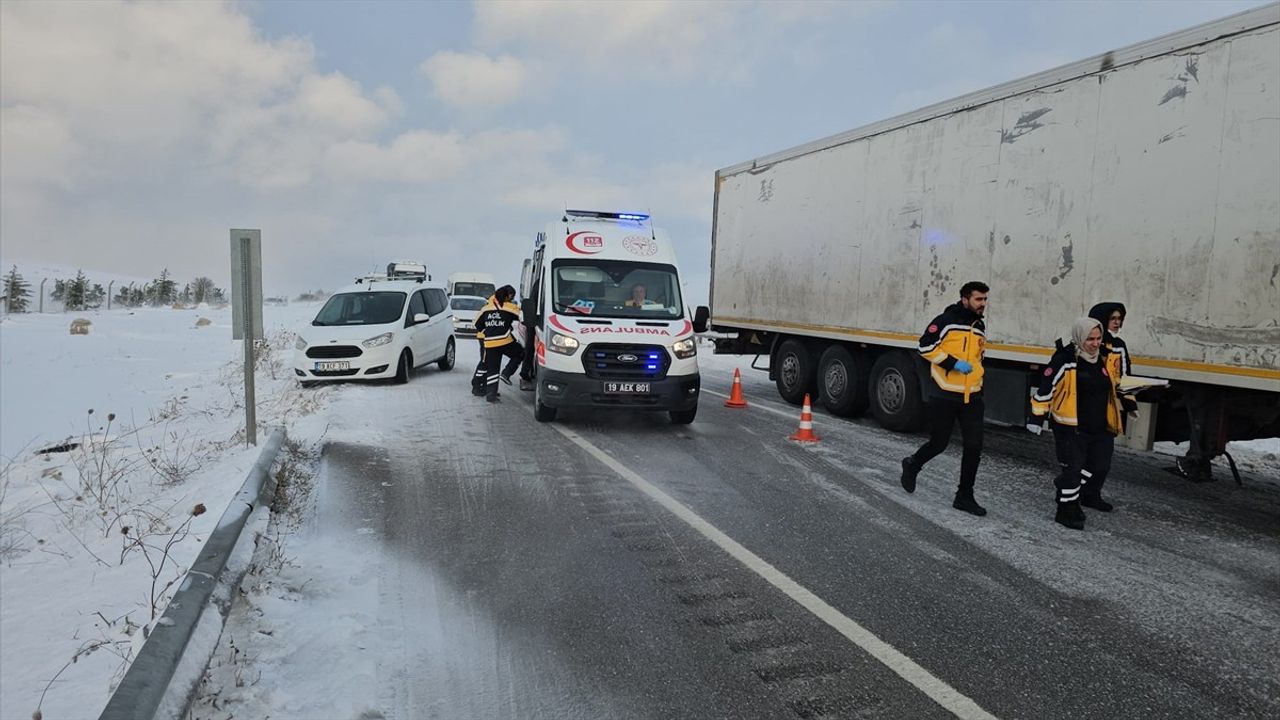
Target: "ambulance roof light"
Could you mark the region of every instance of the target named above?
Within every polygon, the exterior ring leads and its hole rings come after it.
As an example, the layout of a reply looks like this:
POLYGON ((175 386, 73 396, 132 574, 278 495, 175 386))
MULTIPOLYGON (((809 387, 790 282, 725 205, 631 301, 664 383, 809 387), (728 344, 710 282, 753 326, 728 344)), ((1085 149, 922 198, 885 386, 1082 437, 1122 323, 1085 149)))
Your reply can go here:
POLYGON ((581 210, 566 210, 565 213, 569 217, 619 220, 637 222, 644 222, 650 218, 649 214, 611 212, 603 211, 581 210))

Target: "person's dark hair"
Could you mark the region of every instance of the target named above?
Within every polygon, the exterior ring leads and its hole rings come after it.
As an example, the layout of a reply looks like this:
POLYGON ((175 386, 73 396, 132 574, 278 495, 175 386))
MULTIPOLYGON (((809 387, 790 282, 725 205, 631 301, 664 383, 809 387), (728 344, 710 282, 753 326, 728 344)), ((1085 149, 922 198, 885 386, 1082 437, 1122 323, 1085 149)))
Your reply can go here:
POLYGON ((989 286, 980 281, 971 281, 964 284, 960 290, 960 296, 963 298, 969 298, 974 292, 989 293, 989 286))
POLYGON ((500 302, 510 302, 514 300, 516 293, 516 291, 514 287, 510 285, 505 285, 497 289, 495 295, 500 302))

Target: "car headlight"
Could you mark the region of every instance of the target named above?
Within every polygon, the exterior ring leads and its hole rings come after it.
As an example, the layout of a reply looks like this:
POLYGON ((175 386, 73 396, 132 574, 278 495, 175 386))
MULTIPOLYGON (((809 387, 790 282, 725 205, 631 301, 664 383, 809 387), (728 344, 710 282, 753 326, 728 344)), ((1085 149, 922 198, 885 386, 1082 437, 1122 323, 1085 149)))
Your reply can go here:
POLYGON ((697 355, 695 338, 691 337, 675 342, 672 347, 673 351, 677 358, 686 359, 697 355))
POLYGON ((367 348, 372 348, 377 347, 391 343, 393 335, 390 331, 365 340, 361 344, 367 348))
POLYGON ((551 331, 546 347, 556 353, 566 355, 571 355, 575 353, 579 346, 579 341, 575 338, 551 331))
POLYGON ((298 336, 295 342, 295 349, 299 351, 305 350, 307 346, 307 342, 300 336, 298 336))

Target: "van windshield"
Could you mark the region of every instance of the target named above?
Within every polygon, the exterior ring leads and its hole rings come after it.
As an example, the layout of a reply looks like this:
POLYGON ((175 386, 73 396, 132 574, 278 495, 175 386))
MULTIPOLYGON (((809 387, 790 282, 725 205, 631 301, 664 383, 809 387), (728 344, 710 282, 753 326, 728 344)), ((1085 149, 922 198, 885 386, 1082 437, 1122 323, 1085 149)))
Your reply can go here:
POLYGON ((494 294, 496 288, 493 283, 473 282, 457 282, 453 284, 452 295, 459 296, 478 296, 486 299, 494 294))
POLYGON ((676 269, 670 265, 616 261, 575 259, 555 261, 552 268, 552 299, 556 313, 587 315, 610 318, 677 319, 683 316, 683 306, 676 269))
POLYGON ((343 293, 332 296, 319 312, 312 322, 313 326, 380 325, 396 322, 401 318, 404 307, 406 294, 402 292, 382 291, 376 292, 343 293))
POLYGON ((462 311, 478 310, 486 304, 486 300, 476 297, 454 297, 451 301, 451 308, 455 310, 464 310, 462 311))

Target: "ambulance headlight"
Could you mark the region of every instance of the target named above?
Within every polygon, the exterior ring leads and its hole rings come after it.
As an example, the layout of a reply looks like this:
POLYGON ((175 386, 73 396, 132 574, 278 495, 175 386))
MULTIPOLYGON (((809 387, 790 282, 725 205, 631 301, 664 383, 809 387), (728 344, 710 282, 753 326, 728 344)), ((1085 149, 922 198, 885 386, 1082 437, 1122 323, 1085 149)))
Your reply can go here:
POLYGON ((571 355, 575 353, 579 346, 579 341, 572 337, 551 331, 549 341, 546 345, 547 348, 556 353, 566 355, 571 355))
POLYGON ((672 347, 673 351, 677 358, 682 359, 687 359, 693 357, 697 354, 695 338, 691 337, 675 342, 672 347))

